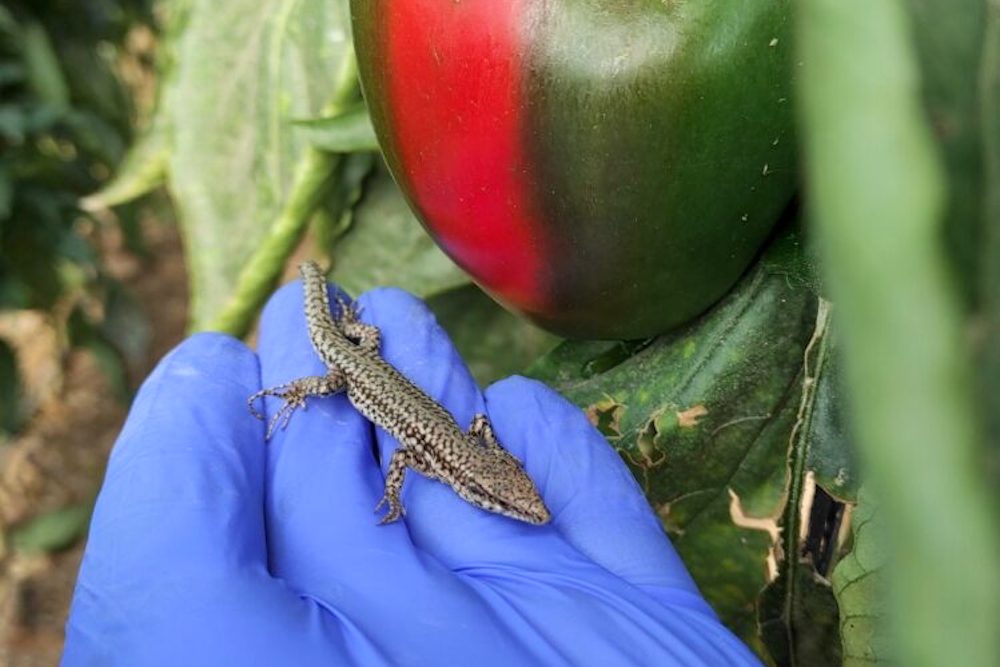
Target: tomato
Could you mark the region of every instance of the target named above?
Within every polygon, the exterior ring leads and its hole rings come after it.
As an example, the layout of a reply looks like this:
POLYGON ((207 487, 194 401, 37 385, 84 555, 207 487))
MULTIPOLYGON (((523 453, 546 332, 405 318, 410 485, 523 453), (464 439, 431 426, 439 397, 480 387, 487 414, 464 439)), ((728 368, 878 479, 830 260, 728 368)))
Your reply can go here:
POLYGON ((496 299, 559 334, 592 338, 636 338, 655 334, 694 317, 726 293, 756 255, 792 195, 796 182, 791 85, 790 2, 781 0, 352 0, 355 40, 363 89, 387 163, 410 204, 438 245, 496 299))

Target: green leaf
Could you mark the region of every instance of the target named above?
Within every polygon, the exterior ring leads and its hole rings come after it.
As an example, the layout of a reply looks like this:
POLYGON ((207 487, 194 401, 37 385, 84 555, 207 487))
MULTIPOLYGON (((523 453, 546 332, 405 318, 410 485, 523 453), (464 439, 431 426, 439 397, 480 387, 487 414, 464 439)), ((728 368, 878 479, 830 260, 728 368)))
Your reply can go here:
POLYGON ((482 386, 521 371, 543 353, 553 348, 559 339, 502 308, 474 285, 467 285, 429 298, 427 303, 449 335, 477 381, 482 386))
POLYGON ((834 335, 829 342, 831 362, 824 365, 817 381, 808 431, 807 469, 814 474, 816 483, 834 498, 842 502, 857 502, 859 483, 857 456, 852 446, 845 414, 846 397, 843 386, 842 367, 839 358, 839 346, 835 339, 834 335))
POLYGON ((95 48, 93 44, 79 40, 58 42, 60 61, 75 111, 84 111, 100 118, 117 136, 119 143, 123 143, 132 136, 134 116, 129 92, 120 77, 120 54, 106 47, 95 48))
POLYGON ((195 328, 203 328, 213 321, 239 286, 239 275, 283 211, 310 143, 293 127, 293 119, 320 116, 333 95, 345 59, 352 57, 347 0, 287 0, 214 2, 210 0, 193 0, 176 45, 177 57, 165 97, 173 131, 169 166, 170 184, 185 236, 192 283, 192 320, 195 328))
POLYGON ((23 387, 15 353, 13 349, 4 341, 0 339, 0 433, 10 434, 18 431, 23 424, 24 418, 22 404, 23 387))
POLYGON ((37 552, 58 552, 71 546, 84 535, 88 527, 93 507, 90 503, 66 507, 40 515, 13 530, 10 536, 10 544, 17 551, 32 553, 37 552))
MULTIPOLYGON (((777 574, 783 551, 779 533, 803 495, 790 490, 807 473, 808 445, 828 421, 817 420, 815 383, 823 377, 815 356, 826 337, 826 320, 818 317, 820 300, 802 269, 809 264, 796 234, 781 236, 758 265, 721 304, 691 324, 650 341, 626 345, 610 342, 566 342, 533 366, 530 373, 549 382, 584 409, 629 464, 700 587, 726 623, 761 653, 765 654, 754 610, 762 590, 777 574), (806 373, 807 347, 811 366, 806 373), (790 460, 801 464, 789 470, 790 460)), ((816 610, 828 607, 828 589, 825 602, 808 593, 802 609, 816 610)), ((827 433, 830 448, 847 444, 827 433)), ((795 581, 803 581, 806 574, 794 571, 795 581)))
POLYGON ((97 161, 101 162, 107 165, 114 165, 121 160, 125 152, 125 139, 116 128, 96 114, 86 111, 71 110, 64 115, 62 121, 71 131, 78 151, 97 161))
POLYGON ((829 583, 816 574, 808 562, 797 562, 765 591, 761 599, 762 634, 776 665, 807 665, 811 667, 842 667, 842 659, 838 623, 838 607, 829 583))
POLYGON ((28 82, 32 90, 39 100, 52 107, 60 110, 68 108, 70 100, 69 89, 65 80, 59 60, 44 28, 40 24, 30 23, 23 27, 21 37, 23 56, 28 82))
POLYGON ((0 105, 0 136, 9 143, 14 144, 19 144, 23 143, 27 130, 26 126, 27 122, 25 111, 17 105, 0 105))
POLYGON ((115 170, 114 176, 99 189, 81 200, 81 207, 91 211, 119 205, 132 201, 150 192, 166 182, 173 139, 173 109, 182 103, 173 101, 176 94, 177 62, 179 42, 188 21, 193 0, 172 0, 167 8, 167 17, 157 54, 159 84, 157 104, 151 120, 143 133, 129 147, 125 155, 115 170))
POLYGON ((334 247, 337 241, 353 224, 356 206, 364 195, 364 186, 376 167, 376 156, 370 153, 363 152, 346 155, 339 162, 335 176, 335 184, 328 196, 314 216, 313 227, 317 244, 326 254, 332 256, 334 247))
POLYGON ((58 270, 61 264, 59 257, 63 246, 71 244, 66 228, 67 208, 61 200, 67 193, 38 188, 25 188, 18 190, 17 214, 3 228, 2 240, 4 267, 8 279, 13 279, 19 288, 10 292, 26 297, 23 302, 8 304, 14 307, 50 308, 63 292, 65 285, 58 270))
POLYGON ((0 88, 20 84, 24 81, 26 74, 25 70, 22 64, 14 62, 0 62, 0 88))
POLYGON ((832 575, 833 588, 840 608, 840 628, 843 645, 843 667, 858 667, 880 664, 897 664, 886 629, 889 604, 884 573, 890 559, 884 543, 884 526, 880 527, 880 519, 865 488, 861 488, 852 521, 853 549, 838 564, 832 575))
POLYGON ((331 152, 346 153, 358 151, 378 151, 379 147, 373 126, 365 104, 359 104, 335 116, 324 118, 296 121, 295 125, 306 139, 316 147, 331 152))
POLYGON ((355 210, 352 228, 334 245, 334 262, 331 279, 355 296, 376 286, 392 285, 401 287, 423 298, 469 283, 469 279, 436 245, 413 215, 387 170, 381 167, 369 182, 364 196, 355 210))
POLYGON ((17 36, 20 32, 20 27, 8 8, 0 4, 0 32, 10 36, 17 36))
POLYGON ((0 222, 11 216, 14 195, 12 178, 7 169, 0 163, 0 222))
POLYGON ((148 131, 135 142, 128 150, 118 166, 113 178, 105 183, 98 191, 81 200, 81 206, 89 210, 96 210, 122 204, 138 198, 150 192, 164 183, 170 154, 170 128, 166 117, 161 108, 148 131))
POLYGON ((840 420, 829 415, 831 408, 839 414, 838 406, 829 404, 829 392, 823 402, 819 398, 819 388, 831 386, 827 381, 832 364, 830 326, 832 305, 821 299, 813 334, 804 352, 799 408, 789 439, 787 500, 781 523, 782 549, 777 551, 778 575, 764 591, 758 604, 761 636, 771 656, 778 665, 798 664, 837 667, 840 663, 840 641, 837 622, 838 608, 826 576, 836 551, 845 506, 832 498, 817 482, 818 477, 826 481, 828 474, 817 475, 809 463, 827 463, 831 453, 848 450, 848 443, 837 426, 840 420), (820 449, 823 455, 813 457, 813 451, 820 449))

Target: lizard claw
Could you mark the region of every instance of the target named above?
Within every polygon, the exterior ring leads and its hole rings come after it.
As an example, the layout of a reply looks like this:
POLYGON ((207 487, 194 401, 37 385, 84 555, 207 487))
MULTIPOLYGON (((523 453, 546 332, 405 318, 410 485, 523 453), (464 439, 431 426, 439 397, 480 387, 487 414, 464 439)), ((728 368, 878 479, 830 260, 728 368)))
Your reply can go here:
POLYGON ((272 396, 281 399, 283 403, 268 424, 265 436, 265 441, 270 439, 276 427, 280 422, 282 430, 287 427, 295 410, 301 406, 305 410, 306 402, 306 396, 295 386, 291 384, 279 385, 281 386, 261 390, 251 396, 248 400, 248 406, 252 415, 263 421, 266 417, 253 405, 257 400, 268 396, 272 396))
POLYGON ((393 522, 406 515, 405 509, 397 499, 391 499, 384 495, 375 508, 376 514, 384 505, 388 504, 389 508, 387 512, 379 522, 379 525, 385 525, 393 522))
POLYGON ((344 299, 343 295, 338 291, 335 298, 339 309, 339 313, 338 320, 342 319, 351 322, 356 321, 360 308, 355 304, 344 299))
POLYGON ((254 404, 259 398, 263 398, 266 394, 266 390, 259 391, 252 395, 248 399, 248 408, 252 415, 259 420, 263 421, 265 417, 261 412, 257 410, 254 404))
POLYGON ((267 441, 272 436, 275 428, 280 421, 282 430, 286 429, 293 414, 297 408, 301 407, 305 410, 305 398, 297 395, 291 395, 285 398, 285 402, 271 420, 265 438, 267 441))

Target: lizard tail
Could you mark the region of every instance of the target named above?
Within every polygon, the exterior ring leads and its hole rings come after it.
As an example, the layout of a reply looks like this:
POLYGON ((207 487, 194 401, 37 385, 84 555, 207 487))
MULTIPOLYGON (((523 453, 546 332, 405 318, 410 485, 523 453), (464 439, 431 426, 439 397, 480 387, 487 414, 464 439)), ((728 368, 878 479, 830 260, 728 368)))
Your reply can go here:
POLYGON ((331 314, 326 277, 319 265, 311 261, 307 261, 300 264, 299 268, 303 281, 305 307, 310 337, 314 347, 321 357, 325 357, 321 341, 342 337, 342 333, 336 324, 331 314))

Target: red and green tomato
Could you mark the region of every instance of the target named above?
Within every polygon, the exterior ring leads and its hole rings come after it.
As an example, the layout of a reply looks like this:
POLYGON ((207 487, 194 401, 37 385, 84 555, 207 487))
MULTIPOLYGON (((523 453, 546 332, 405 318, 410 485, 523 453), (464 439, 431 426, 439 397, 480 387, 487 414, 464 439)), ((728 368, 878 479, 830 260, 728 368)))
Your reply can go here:
POLYGON ((726 293, 752 261, 791 198, 796 182, 791 84, 790 6, 786 0, 351 0, 362 87, 388 164, 414 211, 440 246, 498 300, 557 333, 574 337, 635 338, 654 334, 693 318, 726 293))

